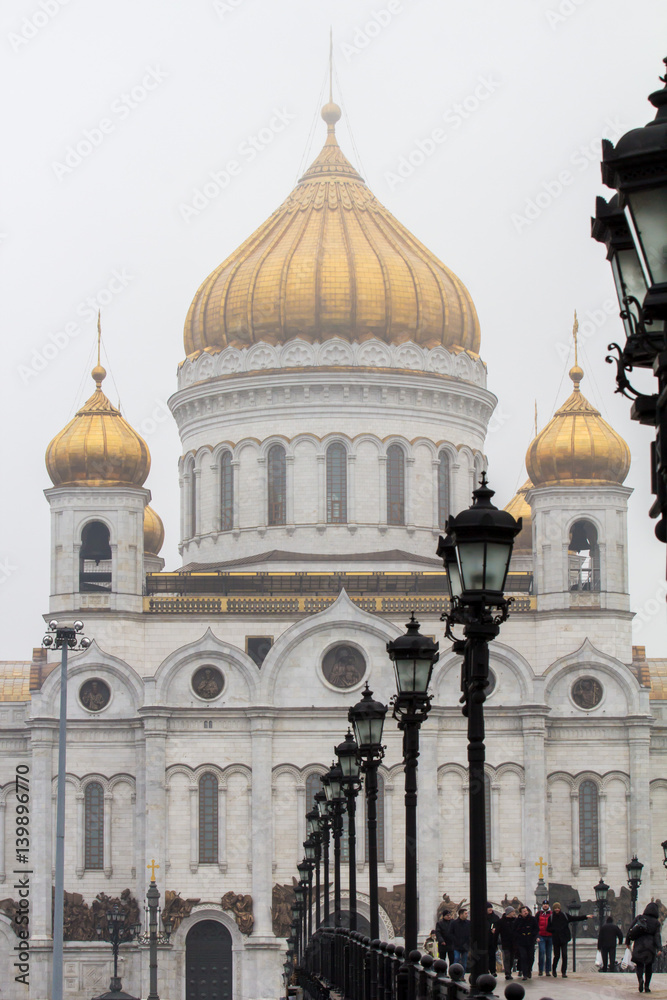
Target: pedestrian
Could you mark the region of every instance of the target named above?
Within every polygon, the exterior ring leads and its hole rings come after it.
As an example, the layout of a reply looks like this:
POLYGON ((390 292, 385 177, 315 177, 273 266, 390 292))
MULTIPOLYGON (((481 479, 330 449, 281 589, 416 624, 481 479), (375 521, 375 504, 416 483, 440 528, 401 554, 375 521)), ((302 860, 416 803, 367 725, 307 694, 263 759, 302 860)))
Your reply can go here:
POLYGON ((534 954, 535 944, 538 934, 538 921, 527 906, 523 906, 516 921, 515 938, 519 956, 519 970, 523 981, 532 978, 532 969, 534 961, 534 954))
POLYGON ((615 971, 616 959, 616 944, 623 944, 623 936, 619 927, 613 922, 613 918, 609 916, 606 921, 601 927, 598 935, 597 946, 601 953, 602 959, 602 972, 611 972, 615 971))
POLYGON ((512 969, 515 951, 516 935, 515 931, 517 914, 515 910, 512 906, 508 906, 501 917, 495 929, 495 935, 501 949, 505 976, 505 980, 513 980, 512 969))
POLYGON ((487 901, 488 942, 488 952, 489 972, 495 976, 496 972, 496 956, 497 944, 495 931, 500 919, 495 913, 491 903, 487 901))
POLYGON ((560 902, 554 902, 552 909, 552 914, 547 923, 547 929, 552 933, 553 951, 553 957, 552 976, 556 976, 559 959, 561 959, 561 976, 567 979, 568 944, 571 939, 570 923, 593 919, 592 914, 576 916, 563 913, 560 902))
POLYGON ((435 934, 435 930, 434 928, 426 938, 424 946, 424 951, 435 958, 438 954, 437 949, 437 942, 435 934))
POLYGON ((538 960, 539 976, 545 975, 550 977, 552 964, 552 934, 547 928, 549 918, 551 917, 552 913, 548 900, 544 900, 537 915, 539 928, 538 935, 538 960))
POLYGON ((461 964, 464 970, 467 971, 467 960, 470 947, 470 922, 468 919, 468 911, 464 908, 459 909, 457 919, 452 922, 452 941, 454 952, 454 962, 461 964))
POLYGON ((438 947, 439 958, 451 964, 454 962, 454 949, 452 939, 453 918, 451 911, 445 910, 439 920, 437 921, 435 930, 438 947))
POLYGON ((637 917, 629 929, 626 940, 626 946, 632 945, 632 960, 635 964, 638 981, 638 991, 650 993, 649 985, 651 980, 653 968, 653 962, 657 954, 661 954, 662 946, 660 931, 659 911, 657 903, 651 902, 645 908, 643 914, 637 917))

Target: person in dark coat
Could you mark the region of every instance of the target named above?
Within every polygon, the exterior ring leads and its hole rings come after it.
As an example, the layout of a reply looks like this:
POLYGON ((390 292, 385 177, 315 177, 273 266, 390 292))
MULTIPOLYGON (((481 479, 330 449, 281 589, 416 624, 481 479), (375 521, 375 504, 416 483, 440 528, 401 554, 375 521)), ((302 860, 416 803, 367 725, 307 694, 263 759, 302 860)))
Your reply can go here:
POLYGON ((567 978, 568 943, 571 939, 570 923, 592 919, 592 915, 573 916, 563 913, 560 902, 553 902, 552 915, 547 924, 547 930, 552 934, 553 948, 553 962, 552 975, 556 977, 558 961, 562 958, 561 972, 562 978, 567 978))
POLYGON ((452 929, 453 921, 451 911, 444 911, 442 915, 436 924, 435 931, 438 946, 439 958, 452 964, 454 961, 454 949, 452 939, 452 929))
POLYGON ((548 978, 551 974, 552 962, 552 935, 547 929, 548 921, 552 913, 548 900, 544 900, 540 910, 537 915, 539 929, 538 936, 539 976, 544 975, 545 971, 548 978))
POLYGON ((661 952, 662 946, 660 931, 659 910, 656 903, 652 902, 645 907, 643 914, 637 917, 629 929, 626 941, 627 947, 632 946, 632 960, 636 966, 639 992, 650 992, 649 985, 651 980, 653 962, 657 954, 661 952))
POLYGON ((515 931, 517 914, 513 907, 507 906, 495 929, 495 937, 501 949, 506 980, 513 980, 512 969, 515 951, 515 943, 516 935, 515 931))
POLYGON ((610 915, 600 929, 597 942, 597 946, 601 953, 602 959, 602 972, 614 972, 616 963, 616 944, 623 944, 623 936, 619 927, 613 922, 613 918, 610 915))
POLYGON ((489 968, 489 972, 495 976, 496 972, 496 957, 497 943, 495 931, 500 919, 495 913, 491 903, 487 901, 488 942, 489 968))
POLYGON ((532 969, 534 961, 534 951, 539 928, 537 918, 533 916, 528 907, 523 905, 519 916, 516 921, 515 940, 519 955, 519 970, 524 981, 532 977, 532 969))
POLYGON ((467 917, 467 910, 463 908, 458 911, 457 919, 452 921, 452 942, 454 950, 454 961, 461 964, 464 970, 467 971, 467 959, 470 946, 470 922, 467 917))

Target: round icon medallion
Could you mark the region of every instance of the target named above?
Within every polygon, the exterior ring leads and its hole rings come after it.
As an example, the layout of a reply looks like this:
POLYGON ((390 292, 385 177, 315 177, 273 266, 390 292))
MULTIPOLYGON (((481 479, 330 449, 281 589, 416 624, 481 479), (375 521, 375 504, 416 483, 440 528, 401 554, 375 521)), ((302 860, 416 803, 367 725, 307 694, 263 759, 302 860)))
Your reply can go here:
POLYGON ((576 705, 585 710, 589 710, 598 706, 602 699, 603 693, 603 689, 600 683, 596 678, 590 677, 582 677, 575 681, 571 690, 572 698, 576 705))
POLYGON ((345 689, 353 687, 361 681, 366 672, 366 662, 362 653, 355 647, 344 644, 338 644, 327 651, 322 662, 322 672, 326 680, 335 687, 345 689))
POLYGON ((86 709, 92 712, 99 712, 106 708, 109 703, 111 695, 110 689, 106 682, 97 678, 84 681, 79 690, 79 701, 86 709))
POLYGON ((195 694, 201 698, 207 700, 214 700, 222 691, 225 683, 223 674, 216 666, 204 666, 195 671, 192 678, 192 688, 195 694))

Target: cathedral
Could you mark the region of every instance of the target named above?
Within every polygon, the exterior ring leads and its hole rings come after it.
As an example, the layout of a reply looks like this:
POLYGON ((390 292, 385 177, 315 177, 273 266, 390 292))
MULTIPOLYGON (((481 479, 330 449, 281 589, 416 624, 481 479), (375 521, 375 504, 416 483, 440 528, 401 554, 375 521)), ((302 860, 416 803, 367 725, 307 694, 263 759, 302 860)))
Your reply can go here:
MULTIPOLYGON (((295 865, 303 856, 307 811, 365 684, 385 703, 396 689, 385 644, 401 634, 412 611, 441 647, 432 682, 433 708, 422 730, 419 766, 419 936, 430 933, 440 901, 467 899, 469 870, 465 723, 459 705, 460 659, 443 639, 446 580, 435 550, 447 517, 467 507, 485 464, 485 435, 497 401, 488 384, 475 305, 462 281, 380 204, 337 144, 338 106, 330 101, 321 112, 328 131, 322 150, 280 207, 201 283, 185 319, 184 356, 169 405, 180 434, 180 567, 166 571, 160 553, 165 531, 146 483, 151 463, 147 445, 104 394, 105 369, 97 361, 92 395, 47 447, 48 501, 51 514, 50 620, 83 619, 90 648, 70 655, 68 671, 64 989, 69 1000, 85 1000, 108 989, 112 949, 97 936, 97 915, 113 899, 138 919, 153 869, 172 936, 159 949, 159 992, 163 1000, 198 1000, 220 974, 225 1000, 255 1000, 279 995, 295 865)), ((667 661, 650 660, 632 643, 628 567, 628 447, 581 392, 584 371, 574 362, 571 393, 527 449, 527 480, 505 508, 523 519, 508 578, 513 613, 491 646, 491 680, 487 702, 487 844, 489 899, 519 898, 534 904, 538 875, 585 901, 601 877, 619 894, 632 855, 644 862, 640 906, 663 890, 662 841, 667 835, 667 661)), ((49 999, 59 703, 59 653, 38 648, 30 661, 0 664, 0 725, 5 781, 0 793, 0 998, 49 999), (29 778, 32 817, 29 988, 15 985, 17 765, 29 778)), ((388 718, 379 784, 379 872, 382 938, 402 938, 404 916, 403 777, 400 733, 388 718)), ((144 997, 148 989, 148 947, 138 939, 121 945, 119 969, 126 992, 144 997)), ((369 914, 363 795, 359 797, 357 874, 361 923, 369 914)))

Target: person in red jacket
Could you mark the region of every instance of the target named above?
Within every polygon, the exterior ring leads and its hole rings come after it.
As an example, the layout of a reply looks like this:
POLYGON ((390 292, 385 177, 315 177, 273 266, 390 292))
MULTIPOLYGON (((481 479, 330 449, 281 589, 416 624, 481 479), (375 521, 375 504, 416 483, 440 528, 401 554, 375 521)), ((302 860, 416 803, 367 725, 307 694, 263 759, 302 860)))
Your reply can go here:
POLYGON ((537 915, 539 928, 538 935, 538 946, 539 956, 538 960, 539 968, 539 977, 546 973, 547 977, 551 975, 552 961, 552 933, 547 929, 547 925, 552 913, 548 900, 544 900, 537 915))

